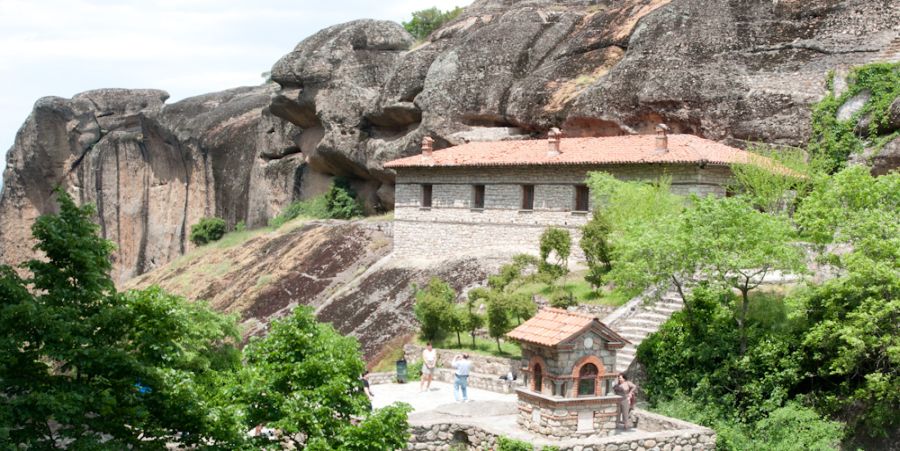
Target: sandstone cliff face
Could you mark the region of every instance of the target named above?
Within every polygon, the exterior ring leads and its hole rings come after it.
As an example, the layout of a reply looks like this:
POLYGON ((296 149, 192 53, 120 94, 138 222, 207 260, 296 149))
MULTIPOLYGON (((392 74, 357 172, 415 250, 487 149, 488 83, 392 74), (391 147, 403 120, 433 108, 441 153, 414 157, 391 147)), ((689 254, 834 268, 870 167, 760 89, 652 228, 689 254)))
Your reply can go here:
POLYGON ((0 262, 16 263, 31 255, 28 227, 36 216, 51 209, 50 188, 59 183, 83 201, 97 202, 104 234, 118 243, 116 277, 121 282, 174 258, 188 249, 187 231, 200 217, 214 215, 253 226, 265 223, 290 201, 323 192, 333 175, 349 176, 371 212, 393 205, 393 174, 383 168, 384 161, 417 153, 422 136, 433 136, 437 148, 472 140, 521 139, 540 135, 554 125, 571 137, 647 132, 658 122, 667 122, 676 133, 691 133, 736 144, 752 141, 802 145, 809 136, 809 106, 823 96, 827 71, 872 61, 900 59, 900 11, 895 0, 599 0, 480 0, 419 45, 397 23, 362 20, 330 27, 306 39, 272 67, 272 84, 199 96, 166 106, 164 91, 107 90, 84 93, 69 99, 40 99, 10 151, 0 207, 0 262))

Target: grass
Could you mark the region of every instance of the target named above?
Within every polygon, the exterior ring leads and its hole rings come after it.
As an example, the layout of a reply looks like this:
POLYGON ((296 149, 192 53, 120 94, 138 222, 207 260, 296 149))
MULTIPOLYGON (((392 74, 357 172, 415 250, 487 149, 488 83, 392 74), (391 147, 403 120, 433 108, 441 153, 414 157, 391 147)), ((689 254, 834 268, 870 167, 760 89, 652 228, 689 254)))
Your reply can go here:
POLYGON ((396 361, 404 357, 403 345, 402 344, 398 347, 392 348, 387 352, 380 356, 380 360, 375 363, 370 370, 373 372, 391 372, 395 370, 396 366, 396 361))
POLYGON ((570 273, 554 285, 541 282, 526 282, 516 288, 514 293, 522 293, 530 296, 539 295, 546 298, 557 288, 563 288, 573 293, 577 301, 581 304, 590 304, 619 306, 628 301, 629 297, 625 294, 615 290, 602 289, 599 291, 594 290, 591 286, 584 278, 586 271, 576 271, 570 273))
MULTIPOLYGON (((521 348, 517 343, 504 340, 501 339, 501 350, 498 352, 496 340, 487 338, 477 337, 475 341, 476 347, 472 348, 471 336, 466 334, 462 336, 462 348, 457 345, 456 333, 453 333, 443 338, 432 341, 433 347, 441 349, 457 349, 479 355, 507 358, 521 358, 521 348)), ((426 342, 417 337, 415 341, 417 345, 424 346, 426 342)))

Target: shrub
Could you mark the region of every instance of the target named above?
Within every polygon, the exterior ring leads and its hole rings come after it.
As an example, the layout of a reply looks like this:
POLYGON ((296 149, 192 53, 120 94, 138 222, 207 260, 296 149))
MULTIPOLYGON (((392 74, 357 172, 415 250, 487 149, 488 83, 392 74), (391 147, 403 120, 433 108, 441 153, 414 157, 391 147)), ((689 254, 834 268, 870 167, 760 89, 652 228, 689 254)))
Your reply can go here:
POLYGON ((572 292, 562 288, 558 288, 549 294, 549 301, 551 306, 557 308, 562 308, 564 309, 569 307, 578 305, 577 300, 572 292))
POLYGON ((325 196, 323 195, 307 200, 294 202, 284 209, 280 214, 269 221, 269 225, 276 228, 298 217, 305 217, 321 219, 329 218, 325 196))
POLYGON ((350 186, 349 182, 345 178, 339 177, 334 180, 329 190, 325 195, 325 206, 328 218, 337 219, 349 219, 363 215, 363 210, 356 198, 356 193, 350 186))
POLYGON ((533 451, 534 447, 530 444, 526 442, 522 441, 501 436, 498 439, 498 451, 533 451))
POLYGON ((219 240, 226 233, 226 224, 223 219, 214 217, 212 218, 202 218, 198 223, 191 227, 190 238, 191 242, 198 246, 219 240))
POLYGON ((612 267, 610 255, 609 237, 611 230, 609 223, 599 209, 594 211, 593 217, 582 229, 582 237, 579 243, 580 247, 583 249, 589 270, 584 279, 590 283, 592 287, 597 288, 603 285, 603 276, 610 271, 612 267))
POLYGON ((433 341, 442 336, 448 329, 449 317, 448 312, 453 311, 456 293, 447 283, 434 276, 429 282, 428 286, 423 291, 414 286, 416 300, 414 310, 420 325, 420 330, 422 338, 433 341))
POLYGON ((442 11, 435 7, 430 8, 413 12, 410 21, 402 23, 403 27, 419 41, 423 41, 435 30, 445 23, 457 17, 463 10, 459 7, 446 11, 442 11))
POLYGON ((568 271, 568 258, 571 252, 571 234, 566 230, 549 226, 542 234, 540 238, 540 254, 542 262, 540 271, 563 275, 568 271), (552 252, 556 254, 556 262, 551 264, 548 260, 552 252))

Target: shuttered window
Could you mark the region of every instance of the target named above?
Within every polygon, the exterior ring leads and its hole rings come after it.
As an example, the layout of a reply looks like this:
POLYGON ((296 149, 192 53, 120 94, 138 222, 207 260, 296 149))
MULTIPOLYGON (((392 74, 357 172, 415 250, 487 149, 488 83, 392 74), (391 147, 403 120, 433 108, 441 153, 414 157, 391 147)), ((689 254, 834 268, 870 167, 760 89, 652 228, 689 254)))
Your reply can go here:
POLYGON ((432 205, 432 184, 421 184, 422 191, 421 206, 425 208, 430 208, 432 205))
POLYGON ((485 185, 473 185, 473 201, 472 208, 479 209, 483 209, 485 202, 485 185))
POLYGON ((522 185, 522 202, 521 209, 526 210, 533 210, 534 202, 534 185, 522 185))

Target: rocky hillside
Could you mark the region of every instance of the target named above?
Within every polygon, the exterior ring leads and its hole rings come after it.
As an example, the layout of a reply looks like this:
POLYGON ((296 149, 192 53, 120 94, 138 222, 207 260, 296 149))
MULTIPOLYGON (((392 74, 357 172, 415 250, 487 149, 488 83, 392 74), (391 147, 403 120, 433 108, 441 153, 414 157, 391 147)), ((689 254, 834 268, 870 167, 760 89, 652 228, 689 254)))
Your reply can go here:
POLYGON ((273 66, 271 84, 199 96, 168 105, 163 91, 101 90, 71 97, 39 99, 11 147, 0 206, 0 261, 16 264, 32 254, 28 228, 34 218, 52 208, 51 189, 60 184, 83 202, 97 202, 104 235, 118 244, 115 278, 121 282, 159 266, 189 250, 187 231, 200 217, 213 215, 252 226, 263 224, 290 201, 322 193, 332 176, 350 176, 370 211, 391 208, 393 174, 382 167, 387 160, 416 153, 422 136, 431 135, 439 148, 471 140, 519 139, 539 135, 556 125, 571 137, 647 132, 657 122, 666 122, 676 131, 734 143, 757 141, 801 145, 809 137, 809 106, 824 95, 827 72, 872 61, 900 59, 900 11, 895 0, 521 0, 479 0, 423 43, 417 43, 396 23, 364 20, 333 26, 306 39, 273 66))
POLYGON ((484 281, 489 270, 473 260, 450 261, 435 266, 391 258, 391 223, 371 221, 311 221, 296 220, 272 232, 268 229, 230 234, 221 241, 194 250, 163 267, 128 281, 126 288, 142 288, 155 285, 193 300, 205 300, 217 310, 239 315, 246 336, 263 334, 270 320, 284 315, 300 304, 314 308, 319 319, 333 324, 339 332, 359 338, 366 358, 371 359, 391 340, 409 335, 415 331, 412 284, 425 285, 434 275, 448 281, 458 290, 484 281))

